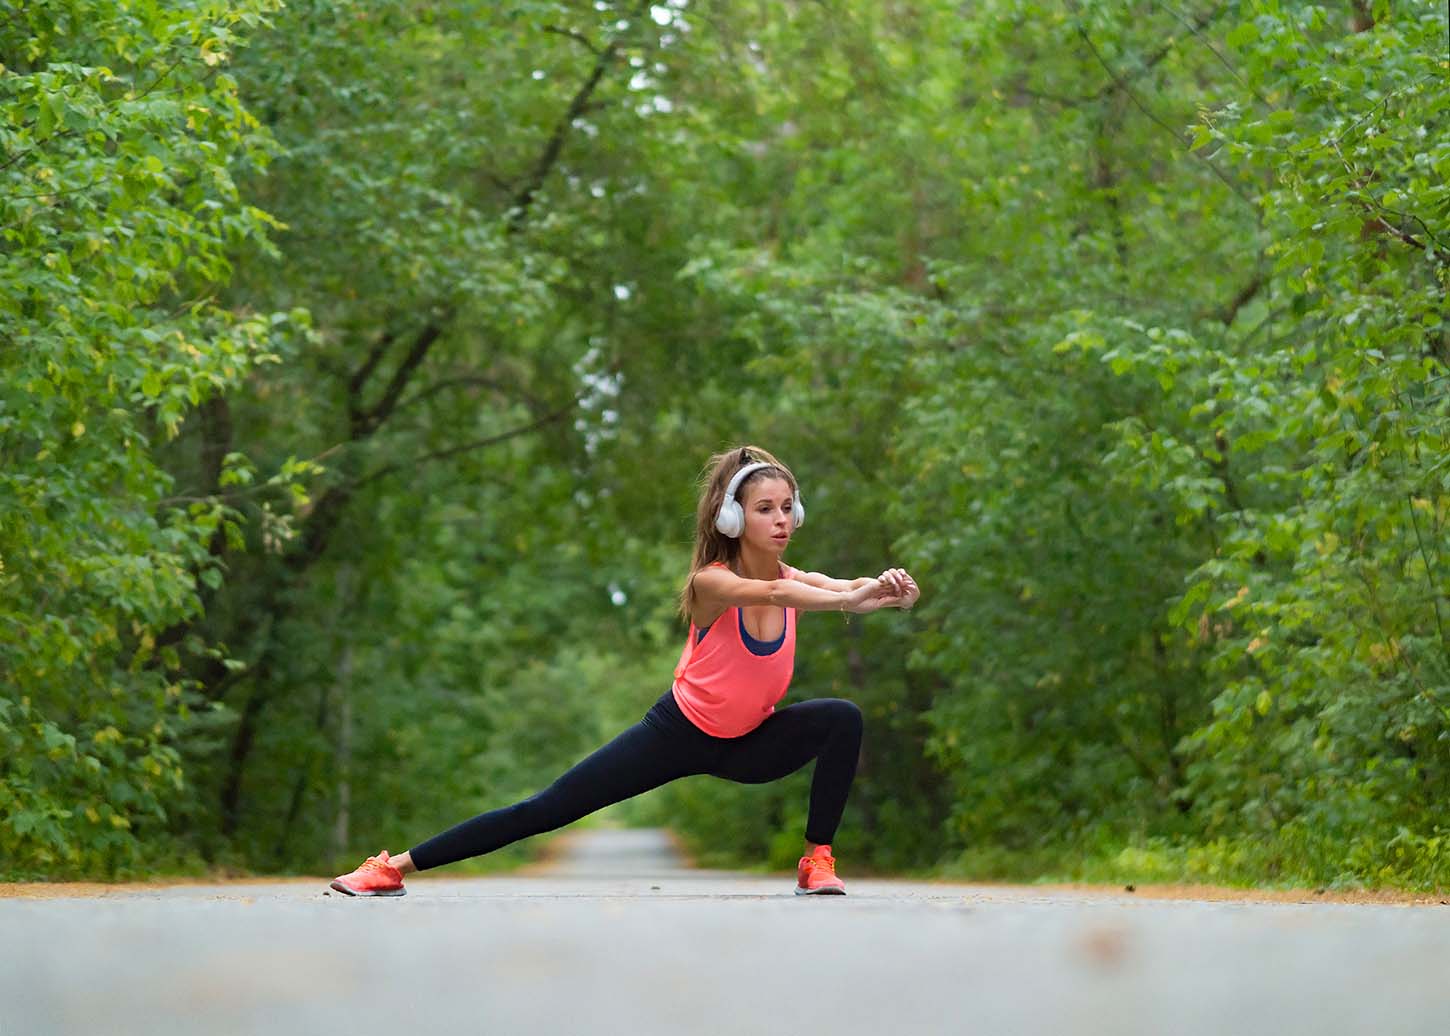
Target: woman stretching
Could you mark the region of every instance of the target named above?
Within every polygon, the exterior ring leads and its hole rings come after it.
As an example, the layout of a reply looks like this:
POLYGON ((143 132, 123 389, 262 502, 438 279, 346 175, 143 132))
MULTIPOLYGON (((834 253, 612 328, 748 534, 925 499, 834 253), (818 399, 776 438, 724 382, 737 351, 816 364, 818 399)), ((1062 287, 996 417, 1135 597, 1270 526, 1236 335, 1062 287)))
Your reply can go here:
POLYGON ((889 568, 878 577, 840 580, 786 566, 780 557, 805 516, 797 482, 787 468, 764 450, 745 446, 713 457, 698 508, 693 562, 679 604, 691 627, 671 686, 638 722, 530 798, 468 819, 393 858, 386 850, 331 883, 332 889, 357 896, 402 896, 404 876, 487 853, 533 835, 554 830, 600 809, 685 776, 704 774, 756 785, 785 777, 815 758, 804 852, 798 866, 797 894, 844 894, 844 883, 835 873, 831 847, 856 770, 862 734, 862 713, 856 704, 840 699, 815 699, 775 709, 792 677, 798 611, 870 612, 886 606, 912 607, 920 593, 904 569, 889 568))

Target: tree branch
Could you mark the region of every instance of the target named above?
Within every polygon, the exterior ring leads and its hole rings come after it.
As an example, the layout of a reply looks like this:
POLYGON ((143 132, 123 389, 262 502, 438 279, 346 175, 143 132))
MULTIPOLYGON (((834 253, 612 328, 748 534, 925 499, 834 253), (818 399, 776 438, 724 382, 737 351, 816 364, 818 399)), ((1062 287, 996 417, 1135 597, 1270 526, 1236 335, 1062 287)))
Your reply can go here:
POLYGON ((530 432, 561 419, 576 408, 579 402, 577 397, 567 405, 527 425, 470 442, 424 454, 407 460, 387 465, 365 476, 351 485, 354 491, 388 475, 404 469, 413 469, 431 460, 443 459, 473 450, 497 444, 530 432))
POLYGON ((548 33, 557 34, 577 41, 596 56, 600 56, 601 52, 589 39, 576 31, 551 25, 546 25, 543 30, 548 33))
MULTIPOLYGON (((514 198, 508 228, 510 234, 520 231, 535 196, 560 156, 566 138, 574 120, 582 115, 619 48, 621 37, 617 36, 600 52, 588 78, 575 94, 567 110, 556 124, 550 138, 523 186, 514 198)), ((648 2, 638 5, 630 24, 635 24, 646 15, 648 2)))
POLYGON ((1261 290, 1265 283, 1265 279, 1262 271, 1258 271, 1248 283, 1242 288, 1228 304, 1220 309, 1216 315, 1218 320, 1226 327, 1231 326, 1236 318, 1239 311, 1261 290))
MULTIPOLYGON (((350 397, 358 397, 370 377, 395 337, 395 333, 389 329, 381 335, 370 351, 362 366, 349 378, 348 389, 350 397)), ((350 410, 354 409, 350 402, 350 410)), ((356 412, 360 414, 360 409, 356 412)))
MULTIPOLYGON (((1075 106, 1099 101, 1114 91, 1127 88, 1128 81, 1156 67, 1177 45, 1179 37, 1168 37, 1166 42, 1127 77, 1116 76, 1109 68, 1110 81, 1091 94, 1070 97, 1041 91, 1021 84, 1012 87, 1017 92, 1032 97, 1070 106, 1075 106)), ((1227 4, 1220 4, 1190 24, 1179 14, 1170 10, 1195 35, 1200 35, 1201 31, 1225 12, 1227 4)), ((1078 30, 1081 35, 1083 31, 1079 24, 1078 30)))
POLYGON ((475 386, 493 389, 505 395, 513 392, 521 396, 532 409, 538 409, 541 404, 539 399, 515 385, 510 385, 498 379, 480 375, 465 375, 442 380, 431 385, 398 404, 395 413, 404 410, 450 388, 466 386, 475 386))
MULTIPOLYGON (((1179 131, 1170 126, 1144 105, 1129 86, 1126 80, 1119 76, 1106 61, 1093 43, 1082 24, 1078 21, 1074 28, 1098 61, 1122 91, 1148 118, 1167 132, 1181 145, 1186 144, 1179 131)), ((1210 169, 1231 191, 1257 212, 1256 204, 1239 185, 1234 182, 1214 164, 1210 158, 1200 154, 1188 147, 1187 152, 1205 163, 1210 169)), ((1077 4, 1073 2, 1073 10, 1077 12, 1077 4)))
POLYGON ((452 314, 448 311, 422 328, 416 337, 407 355, 394 373, 378 402, 369 410, 361 414, 360 430, 363 436, 369 435, 388 418, 393 411, 408 382, 426 357, 428 352, 441 335, 452 314))
MULTIPOLYGON (((1166 42, 1132 73, 1133 78, 1152 69, 1174 50, 1178 43, 1178 37, 1169 37, 1166 42)), ((1228 4, 1219 4, 1187 27, 1196 35, 1218 18, 1227 8, 1228 4)), ((1111 69, 1107 69, 1113 80, 1091 95, 1090 100, 1098 100, 1117 89, 1127 90, 1127 80, 1114 74, 1111 69)), ((1077 29, 1085 38, 1085 32, 1079 22, 1077 29)))
POLYGON ((1264 97, 1253 84, 1243 79, 1229 60, 1202 35, 1202 29, 1215 18, 1222 9, 1222 5, 1209 15, 1204 16, 1199 23, 1191 23, 1180 13, 1167 3, 1160 0, 1160 5, 1188 28, 1191 33, 1214 55, 1240 85, 1251 92, 1260 103, 1270 110, 1277 110, 1277 106, 1264 97))

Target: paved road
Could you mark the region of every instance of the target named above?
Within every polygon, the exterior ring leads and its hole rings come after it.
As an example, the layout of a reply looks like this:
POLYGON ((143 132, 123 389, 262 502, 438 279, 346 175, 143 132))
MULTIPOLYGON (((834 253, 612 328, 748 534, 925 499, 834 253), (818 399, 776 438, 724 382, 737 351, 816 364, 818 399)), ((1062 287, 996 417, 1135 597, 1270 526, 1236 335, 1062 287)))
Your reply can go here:
POLYGON ((68 1034, 408 1034, 462 1033, 719 1034, 811 1033, 815 1036, 897 1036, 904 1033, 1209 1034, 1450 1034, 1450 908, 1166 901, 1014 888, 851 880, 847 897, 794 897, 792 878, 687 870, 658 831, 580 831, 553 865, 528 876, 456 879, 444 873, 411 877, 406 898, 365 900, 325 893, 325 881, 120 889, 100 898, 0 899, 0 1036, 68 1034))

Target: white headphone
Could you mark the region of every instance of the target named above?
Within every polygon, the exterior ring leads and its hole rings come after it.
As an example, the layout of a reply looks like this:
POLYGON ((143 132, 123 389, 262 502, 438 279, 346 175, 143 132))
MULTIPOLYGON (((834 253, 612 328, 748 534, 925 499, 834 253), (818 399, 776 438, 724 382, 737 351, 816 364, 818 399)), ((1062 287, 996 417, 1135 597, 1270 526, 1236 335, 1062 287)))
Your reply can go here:
MULTIPOLYGON (((753 472, 761 469, 777 466, 769 463, 758 462, 745 465, 733 477, 727 487, 724 499, 716 519, 715 526, 722 534, 733 539, 741 535, 745 525, 745 518, 743 508, 735 499, 735 494, 741 482, 753 472)), ((794 527, 799 528, 805 520, 805 511, 798 490, 793 494, 792 513, 794 527)))

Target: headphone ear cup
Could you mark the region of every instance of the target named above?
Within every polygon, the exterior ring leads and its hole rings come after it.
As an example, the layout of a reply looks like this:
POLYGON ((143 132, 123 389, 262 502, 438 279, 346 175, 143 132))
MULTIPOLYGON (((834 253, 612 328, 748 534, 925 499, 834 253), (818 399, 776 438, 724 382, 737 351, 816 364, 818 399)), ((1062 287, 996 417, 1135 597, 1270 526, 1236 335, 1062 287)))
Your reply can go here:
POLYGON ((744 520, 743 510, 737 501, 727 499, 722 506, 716 520, 716 528, 724 535, 733 539, 738 538, 743 530, 744 520))
POLYGON ((805 510, 802 502, 797 498, 793 500, 793 517, 795 529, 801 527, 805 520, 805 510))

